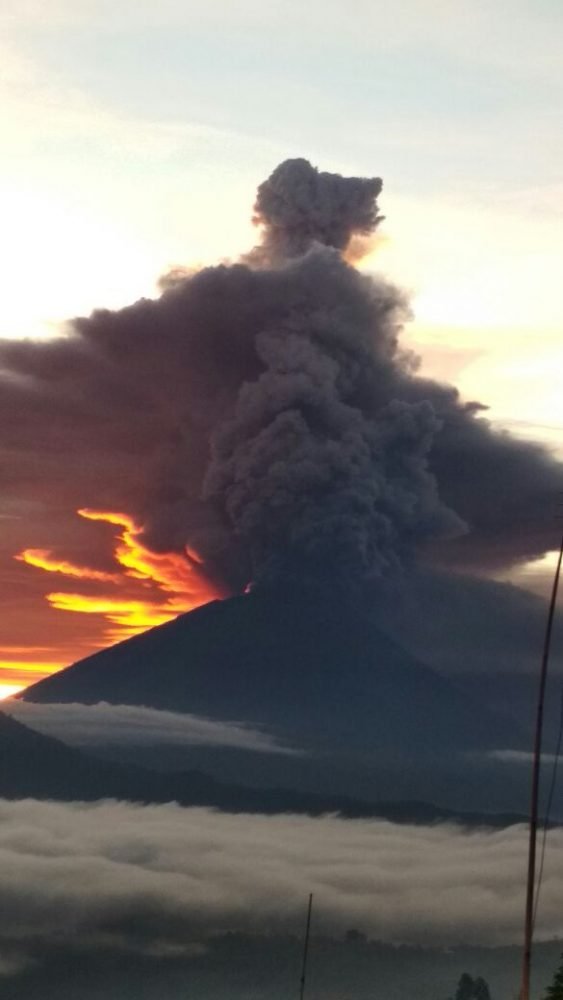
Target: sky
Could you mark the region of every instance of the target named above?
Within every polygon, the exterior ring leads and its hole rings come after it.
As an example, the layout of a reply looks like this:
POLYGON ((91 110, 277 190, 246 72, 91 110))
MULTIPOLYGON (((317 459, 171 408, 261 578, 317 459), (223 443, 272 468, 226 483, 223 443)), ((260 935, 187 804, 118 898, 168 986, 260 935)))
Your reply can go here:
MULTIPOLYGON (((563 209, 560 46, 563 12, 557 0, 482 2, 415 0, 391 5, 380 2, 241 3, 125 0, 116 7, 105 0, 4 1, 0 15, 0 208, 0 261, 3 277, 0 336, 10 338, 54 336, 68 318, 102 307, 116 308, 157 293, 159 276, 174 266, 196 266, 238 256, 257 241, 250 219, 256 186, 286 157, 305 156, 324 170, 384 178, 380 207, 386 218, 363 269, 382 272, 410 291, 413 315, 404 339, 422 355, 423 372, 453 381, 466 398, 487 402, 491 418, 517 435, 542 440, 562 454, 563 411, 559 381, 562 362, 561 227, 563 209)), ((58 511, 49 524, 37 521, 33 483, 24 501, 0 501, 0 690, 6 694, 94 650, 189 608, 216 594, 199 576, 197 567, 143 549, 129 511, 93 510, 88 494, 58 511)), ((552 561, 544 560, 509 575, 526 586, 542 590, 552 561)))

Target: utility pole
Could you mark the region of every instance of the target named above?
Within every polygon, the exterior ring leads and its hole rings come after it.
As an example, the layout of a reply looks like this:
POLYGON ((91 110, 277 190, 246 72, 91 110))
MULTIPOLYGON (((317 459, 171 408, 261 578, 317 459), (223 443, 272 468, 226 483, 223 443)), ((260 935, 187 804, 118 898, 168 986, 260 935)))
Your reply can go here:
POLYGON ((552 588, 546 627, 540 673, 536 719, 532 772, 530 818, 524 940, 520 1000, 530 1000, 530 987, 532 944, 534 924, 535 876, 540 777, 542 744, 544 703, 552 632, 563 556, 563 538, 562 536, 552 588))
POLYGON ((310 932, 312 908, 313 895, 312 892, 309 896, 306 925, 303 956, 302 971, 300 982, 300 1000, 304 1000, 304 999, 307 965, 309 945, 310 932))

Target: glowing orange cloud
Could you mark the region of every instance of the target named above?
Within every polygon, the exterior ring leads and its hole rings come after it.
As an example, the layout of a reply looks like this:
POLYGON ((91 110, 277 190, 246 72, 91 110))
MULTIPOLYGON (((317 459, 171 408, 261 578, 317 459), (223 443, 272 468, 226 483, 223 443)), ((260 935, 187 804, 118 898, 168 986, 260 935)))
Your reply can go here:
POLYGON ((89 520, 106 522, 123 528, 115 550, 115 558, 130 578, 154 582, 164 591, 178 596, 183 605, 182 610, 188 610, 212 599, 217 596, 216 589, 205 575, 196 554, 188 550, 182 555, 175 553, 154 553, 149 550, 138 540, 139 528, 129 516, 123 514, 97 511, 85 508, 78 511, 80 516, 89 520))
POLYGON ((48 550, 40 549, 27 549, 15 556, 17 560, 47 571, 74 577, 105 582, 119 582, 119 575, 111 574, 76 565, 68 561, 53 558, 48 550))
POLYGON ((15 558, 37 568, 74 578, 123 586, 129 581, 137 581, 142 589, 139 596, 121 596, 114 593, 95 596, 73 592, 53 592, 45 595, 51 606, 58 610, 103 616, 113 627, 106 630, 104 636, 107 643, 118 641, 170 620, 180 614, 210 601, 221 595, 207 577, 196 555, 186 549, 186 554, 172 553, 154 553, 147 549, 139 539, 140 529, 131 517, 121 513, 84 509, 78 511, 79 515, 87 520, 103 522, 120 528, 115 544, 114 557, 121 571, 106 573, 56 558, 47 550, 27 549, 15 558))
POLYGON ((48 593, 47 599, 53 607, 59 610, 102 615, 109 621, 119 626, 118 630, 109 630, 106 635, 117 640, 132 635, 170 620, 184 611, 192 609, 195 605, 169 600, 161 605, 141 600, 126 600, 102 597, 93 597, 71 593, 48 593))

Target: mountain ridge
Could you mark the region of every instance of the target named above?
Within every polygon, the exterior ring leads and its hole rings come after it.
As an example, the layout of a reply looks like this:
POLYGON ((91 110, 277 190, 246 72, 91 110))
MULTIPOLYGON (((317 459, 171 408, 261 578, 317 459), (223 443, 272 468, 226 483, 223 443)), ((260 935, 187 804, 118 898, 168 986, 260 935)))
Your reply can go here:
POLYGON ((228 784, 202 772, 157 773, 138 766, 108 762, 68 746, 61 741, 39 733, 0 711, 0 796, 9 799, 35 798, 41 800, 70 801, 94 801, 111 798, 134 802, 162 804, 176 802, 186 807, 203 806, 233 813, 244 812, 266 814, 295 813, 313 816, 337 814, 347 818, 383 819, 398 823, 424 825, 440 822, 452 822, 470 827, 487 826, 499 828, 526 821, 520 813, 485 813, 456 811, 423 801, 397 802, 364 802, 349 796, 323 796, 282 788, 256 788, 228 784))

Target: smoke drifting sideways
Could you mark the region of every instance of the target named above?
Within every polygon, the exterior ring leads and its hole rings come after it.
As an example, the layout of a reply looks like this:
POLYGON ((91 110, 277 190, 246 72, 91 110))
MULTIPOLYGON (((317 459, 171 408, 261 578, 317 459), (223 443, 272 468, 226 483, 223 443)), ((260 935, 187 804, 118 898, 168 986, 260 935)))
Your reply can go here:
POLYGON ((424 547, 435 560, 485 570, 541 555, 554 546, 549 504, 563 484, 563 467, 540 445, 523 443, 494 430, 475 403, 463 403, 454 387, 418 377, 411 355, 400 349, 399 336, 410 310, 402 292, 383 279, 358 272, 345 259, 353 240, 376 231, 381 181, 326 174, 301 159, 284 161, 259 188, 253 217, 262 232, 260 244, 237 263, 167 276, 159 299, 144 299, 119 311, 99 310, 70 322, 60 337, 46 342, 0 341, 0 429, 4 497, 72 509, 85 506, 125 511, 143 526, 142 543, 156 552, 196 552, 206 575, 223 591, 298 578, 345 584, 380 579, 424 547))

